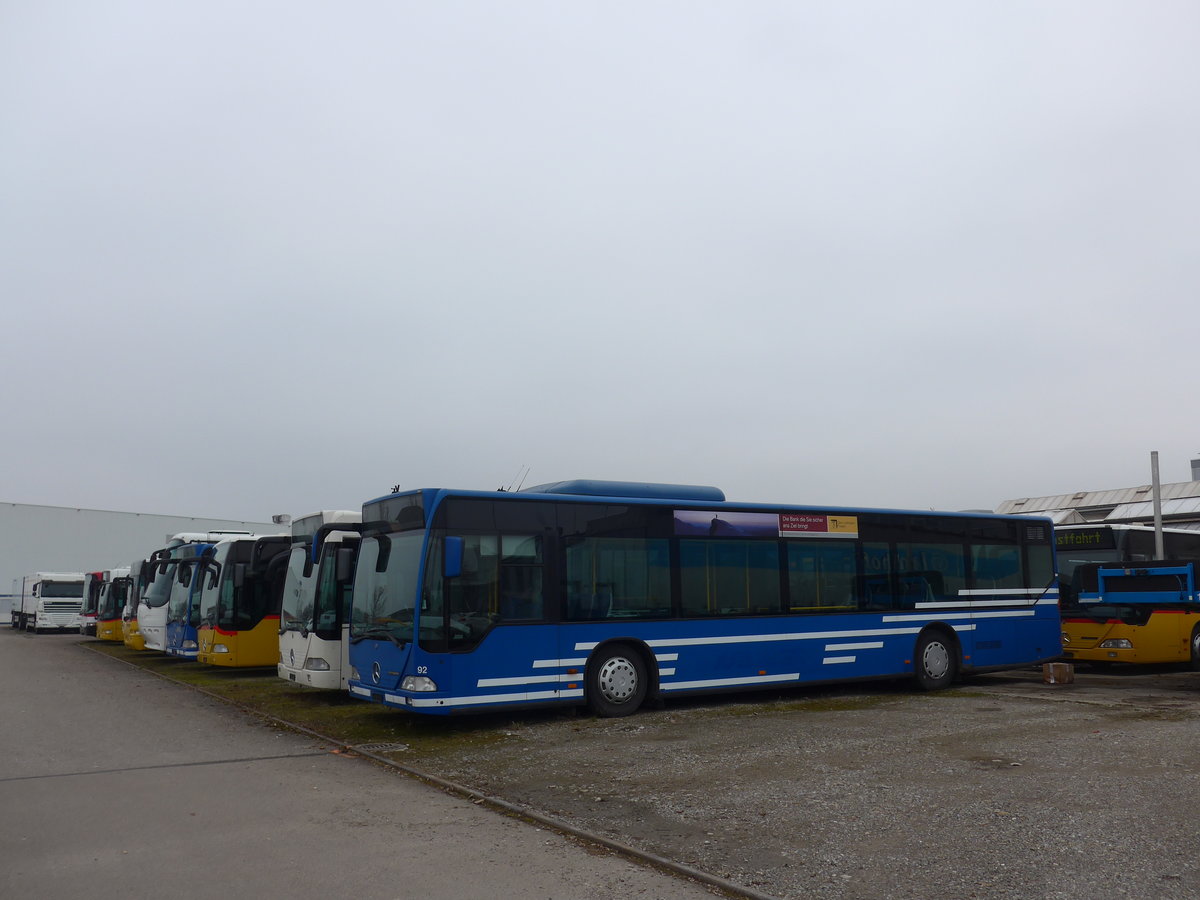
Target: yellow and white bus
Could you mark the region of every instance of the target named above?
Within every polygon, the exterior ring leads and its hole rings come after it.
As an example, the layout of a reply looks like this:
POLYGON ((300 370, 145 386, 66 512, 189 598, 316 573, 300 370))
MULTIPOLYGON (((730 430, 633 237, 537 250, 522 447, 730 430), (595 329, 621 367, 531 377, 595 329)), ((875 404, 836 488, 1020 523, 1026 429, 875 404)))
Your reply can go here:
POLYGON ((197 634, 197 661, 211 665, 242 668, 276 666, 279 660, 280 599, 291 539, 290 535, 243 536, 222 540, 215 545, 212 555, 201 563, 197 634))
POLYGON ((95 634, 98 639, 115 642, 123 642, 123 613, 131 582, 129 567, 119 567, 104 572, 97 604, 95 634))

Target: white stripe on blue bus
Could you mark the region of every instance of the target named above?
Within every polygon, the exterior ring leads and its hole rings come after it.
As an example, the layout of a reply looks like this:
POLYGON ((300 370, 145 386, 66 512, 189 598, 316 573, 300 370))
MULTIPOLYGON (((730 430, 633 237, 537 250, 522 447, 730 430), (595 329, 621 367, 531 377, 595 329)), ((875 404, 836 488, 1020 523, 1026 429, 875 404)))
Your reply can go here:
MULTIPOLYGON (((779 642, 901 635, 919 633, 920 628, 876 628, 854 630, 821 632, 736 635, 727 635, 710 637, 647 639, 642 642, 651 648, 779 642)), ((601 641, 577 642, 573 649, 577 651, 589 651, 595 649, 601 641)), ((914 617, 899 617, 897 621, 914 621, 914 617)), ((965 613, 955 617, 983 615, 987 614, 965 613)), ((926 622, 931 621, 928 616, 915 617, 926 622)), ((1019 612, 1012 615, 1033 615, 1019 612)), ((890 617, 883 617, 885 621, 890 621, 890 617)))
MULTIPOLYGON (((555 675, 537 676, 526 676, 483 678, 477 680, 476 687, 481 688, 515 686, 535 684, 563 683, 581 680, 581 673, 560 673, 555 675)), ((675 669, 665 669, 659 668, 659 676, 674 674, 675 669)))
POLYGON ((441 698, 432 698, 417 696, 408 697, 388 694, 384 694, 384 699, 394 703, 416 707, 458 706, 482 704, 520 702, 561 699, 582 699, 584 694, 582 689, 572 690, 532 692, 441 698))
POLYGON ((927 624, 936 621, 942 621, 954 619, 967 619, 972 620, 990 618, 1024 618, 1033 617, 1037 614, 1032 609, 997 612, 980 611, 972 612, 941 613, 936 616, 925 614, 891 615, 881 617, 884 622, 922 622, 927 624))
POLYGON ((539 676, 484 678, 478 679, 476 686, 480 688, 493 687, 515 686, 529 684, 560 683, 579 679, 579 674, 562 674, 539 676))
POLYGON ((698 688, 731 687, 760 684, 767 684, 787 682, 798 682, 800 678, 800 673, 785 674, 769 676, 758 676, 664 683, 660 685, 661 690, 688 690, 698 688))
POLYGON ((833 652, 850 650, 871 649, 878 649, 884 647, 884 642, 881 641, 877 642, 865 642, 855 643, 833 644, 826 645, 825 652, 833 652))
POLYGON ((1040 596, 1043 592, 1042 588, 1023 587, 1006 589, 992 588, 962 589, 957 591, 957 596, 1009 596, 1032 597, 1040 596))
POLYGON ((856 662, 857 656, 843 656, 841 657, 827 657, 822 660, 823 664, 843 664, 856 662))
MULTIPOLYGON (((579 658, 577 659, 557 659, 535 660, 532 664, 532 668, 554 668, 571 666, 578 667, 586 666, 587 662, 587 658, 579 658)), ((655 658, 661 662, 674 661, 678 659, 678 653, 656 653, 655 658)))

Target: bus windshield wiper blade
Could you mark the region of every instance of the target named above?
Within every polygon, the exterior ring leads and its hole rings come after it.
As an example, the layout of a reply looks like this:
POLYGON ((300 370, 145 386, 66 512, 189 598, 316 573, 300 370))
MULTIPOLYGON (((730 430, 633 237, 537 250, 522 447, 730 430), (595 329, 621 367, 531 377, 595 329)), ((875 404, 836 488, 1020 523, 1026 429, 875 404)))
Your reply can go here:
POLYGON ((393 642, 396 646, 401 647, 407 643, 407 640, 403 639, 384 628, 373 628, 354 635, 350 638, 351 643, 357 643, 365 639, 375 639, 386 638, 393 642))

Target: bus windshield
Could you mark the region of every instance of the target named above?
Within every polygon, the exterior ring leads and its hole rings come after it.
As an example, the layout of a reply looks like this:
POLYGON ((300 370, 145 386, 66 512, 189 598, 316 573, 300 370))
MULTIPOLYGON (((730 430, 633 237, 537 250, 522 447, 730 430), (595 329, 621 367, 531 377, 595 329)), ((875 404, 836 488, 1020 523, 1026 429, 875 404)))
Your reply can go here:
POLYGON ((196 564, 190 561, 179 565, 171 582, 168 607, 168 621, 182 622, 188 619, 188 607, 191 596, 191 584, 196 564))
POLYGON ((285 630, 298 631, 311 627, 312 617, 312 591, 304 589, 309 579, 305 575, 306 562, 309 552, 306 545, 291 548, 284 580, 281 611, 281 628, 285 630))
POLYGON ((401 534, 385 534, 362 539, 352 598, 351 639, 356 641, 368 638, 386 638, 398 644, 412 642, 414 610, 421 563, 421 553, 424 537, 423 531, 401 534))
POLYGON ((176 570, 178 563, 172 561, 165 564, 162 570, 156 573, 145 592, 143 601, 148 608, 160 608, 166 605, 170 597, 172 584, 174 583, 176 570))
POLYGON ((341 624, 348 621, 351 601, 352 578, 339 578, 338 567, 338 552, 344 551, 355 557, 358 549, 358 537, 342 541, 329 541, 321 547, 322 556, 318 583, 316 587, 315 607, 311 613, 314 632, 323 640, 336 640, 340 635, 341 624))
POLYGON ((113 580, 106 585, 102 595, 99 611, 100 617, 110 619, 119 617, 124 606, 131 582, 128 577, 120 577, 113 580))

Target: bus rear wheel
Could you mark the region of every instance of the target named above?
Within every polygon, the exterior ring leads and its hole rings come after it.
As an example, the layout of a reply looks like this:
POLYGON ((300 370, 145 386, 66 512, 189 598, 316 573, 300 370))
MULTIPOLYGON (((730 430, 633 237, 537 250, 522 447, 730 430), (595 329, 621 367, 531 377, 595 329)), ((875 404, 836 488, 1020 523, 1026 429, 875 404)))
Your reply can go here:
POLYGON ((589 662, 587 671, 586 698, 589 708, 597 715, 603 717, 621 717, 631 715, 641 706, 647 693, 648 679, 645 663, 641 655, 629 645, 614 645, 601 649, 589 662))
POLYGON ((957 673, 958 663, 956 649, 952 642, 943 632, 935 630, 923 632, 919 637, 914 651, 915 679, 921 689, 929 691, 943 689, 952 683, 957 673))

